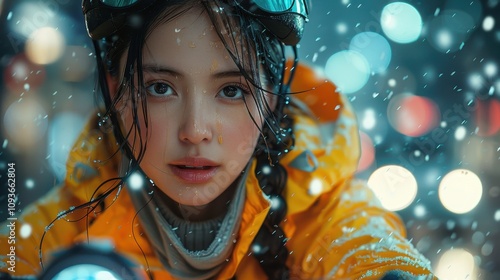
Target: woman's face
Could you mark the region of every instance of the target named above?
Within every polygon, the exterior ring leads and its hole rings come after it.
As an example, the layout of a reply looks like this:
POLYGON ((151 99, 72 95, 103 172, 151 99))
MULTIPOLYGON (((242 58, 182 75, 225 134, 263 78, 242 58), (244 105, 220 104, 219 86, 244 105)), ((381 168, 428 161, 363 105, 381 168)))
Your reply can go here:
MULTIPOLYGON (((250 94, 248 86, 238 68, 228 53, 214 29, 208 15, 199 9, 191 9, 186 13, 166 23, 157 26, 152 32, 145 43, 143 57, 143 69, 145 86, 147 90, 147 99, 149 133, 146 152, 140 165, 144 171, 166 195, 180 204, 194 206, 205 205, 223 193, 239 175, 250 159, 260 134, 258 128, 252 120, 249 114, 253 116, 260 127, 264 119, 259 113, 255 102, 250 94)), ((120 110, 121 118, 126 131, 133 125, 131 104, 126 104, 124 110, 120 110)), ((141 128, 145 127, 144 115, 140 110, 139 115, 141 128)), ((130 136, 128 141, 132 145, 134 136, 130 136)), ((146 134, 143 128, 142 137, 146 140, 146 134)), ((125 55, 122 59, 122 67, 125 60, 125 55)))

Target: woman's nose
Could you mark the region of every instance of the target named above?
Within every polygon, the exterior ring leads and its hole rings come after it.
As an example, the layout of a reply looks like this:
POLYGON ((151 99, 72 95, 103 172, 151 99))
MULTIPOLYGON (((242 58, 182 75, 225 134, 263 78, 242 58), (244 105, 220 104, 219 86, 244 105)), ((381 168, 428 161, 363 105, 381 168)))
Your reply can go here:
POLYGON ((211 125, 209 109, 207 106, 204 106, 200 99, 196 101, 189 102, 189 104, 185 106, 184 111, 180 117, 182 118, 179 130, 179 140, 182 142, 194 144, 199 144, 203 142, 210 142, 212 139, 212 133, 213 125, 211 125))

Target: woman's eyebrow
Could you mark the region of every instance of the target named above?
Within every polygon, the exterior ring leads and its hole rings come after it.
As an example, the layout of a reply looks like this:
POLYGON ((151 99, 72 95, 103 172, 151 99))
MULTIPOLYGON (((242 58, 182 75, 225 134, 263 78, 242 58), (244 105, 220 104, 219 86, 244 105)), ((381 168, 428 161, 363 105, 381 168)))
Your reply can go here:
MULTIPOLYGON (((174 76, 183 76, 183 74, 179 71, 165 66, 144 64, 142 68, 144 72, 168 74, 174 76)), ((223 78, 238 77, 242 77, 243 75, 240 70, 236 69, 231 69, 213 73, 211 75, 212 77, 218 79, 223 78)))
POLYGON ((212 76, 215 78, 220 78, 237 77, 241 77, 244 75, 238 70, 229 70, 227 71, 222 71, 214 73, 212 73, 212 76))
POLYGON ((182 75, 180 72, 170 68, 164 66, 154 65, 145 64, 144 66, 143 64, 142 70, 145 72, 157 73, 161 73, 168 74, 174 76, 180 76, 182 75))

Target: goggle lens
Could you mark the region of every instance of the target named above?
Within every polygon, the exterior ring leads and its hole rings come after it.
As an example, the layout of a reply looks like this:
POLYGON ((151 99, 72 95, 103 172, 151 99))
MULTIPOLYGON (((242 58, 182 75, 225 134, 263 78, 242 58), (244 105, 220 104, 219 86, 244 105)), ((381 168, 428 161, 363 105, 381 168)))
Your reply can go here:
POLYGON ((273 0, 252 0, 253 4, 257 7, 254 8, 259 8, 267 12, 272 13, 294 12, 303 15, 307 15, 307 10, 305 6, 305 1, 295 0, 279 0, 281 1, 273 0))
POLYGON ((100 0, 100 2, 108 6, 115 7, 126 7, 134 4, 140 0, 100 0))

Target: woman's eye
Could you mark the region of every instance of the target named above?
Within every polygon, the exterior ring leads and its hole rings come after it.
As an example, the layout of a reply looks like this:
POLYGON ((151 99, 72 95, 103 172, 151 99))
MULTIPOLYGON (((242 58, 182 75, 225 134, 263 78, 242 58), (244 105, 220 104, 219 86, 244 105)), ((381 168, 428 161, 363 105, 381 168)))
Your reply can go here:
POLYGON ((244 89, 238 86, 232 85, 231 85, 223 88, 219 93, 220 96, 224 98, 231 99, 242 99, 244 98, 243 95, 248 92, 244 89))
POLYGON ((146 89, 151 95, 156 96, 167 96, 172 94, 173 93, 173 89, 168 84, 160 82, 155 82, 157 83, 150 84, 150 85, 146 87, 146 89))

